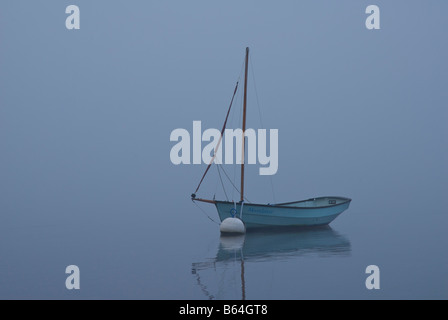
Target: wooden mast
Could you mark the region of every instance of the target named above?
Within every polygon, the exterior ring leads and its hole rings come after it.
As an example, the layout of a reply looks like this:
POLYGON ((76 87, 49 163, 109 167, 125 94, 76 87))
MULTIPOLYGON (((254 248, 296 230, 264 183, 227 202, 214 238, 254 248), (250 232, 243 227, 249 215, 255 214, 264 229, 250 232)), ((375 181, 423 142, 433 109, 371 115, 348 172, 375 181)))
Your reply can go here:
POLYGON ((244 91, 243 110, 243 114, 242 135, 242 153, 241 174, 241 197, 240 199, 242 203, 244 199, 244 173, 245 151, 245 138, 246 120, 246 116, 247 94, 247 89, 248 69, 249 49, 247 46, 246 50, 245 65, 245 76, 244 91))

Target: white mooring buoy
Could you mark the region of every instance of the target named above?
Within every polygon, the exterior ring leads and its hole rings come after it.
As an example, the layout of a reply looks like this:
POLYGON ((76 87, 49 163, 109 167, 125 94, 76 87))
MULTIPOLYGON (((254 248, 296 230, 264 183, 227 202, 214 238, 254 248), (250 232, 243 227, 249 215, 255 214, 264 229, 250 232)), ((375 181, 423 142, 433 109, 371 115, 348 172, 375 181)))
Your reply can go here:
POLYGON ((231 253, 240 252, 242 249, 244 245, 245 239, 245 234, 221 234, 220 241, 220 250, 222 249, 223 251, 227 253, 231 253))
POLYGON ((246 230, 245 227, 244 223, 238 218, 227 218, 222 221, 220 225, 220 229, 221 233, 228 234, 244 234, 246 230))

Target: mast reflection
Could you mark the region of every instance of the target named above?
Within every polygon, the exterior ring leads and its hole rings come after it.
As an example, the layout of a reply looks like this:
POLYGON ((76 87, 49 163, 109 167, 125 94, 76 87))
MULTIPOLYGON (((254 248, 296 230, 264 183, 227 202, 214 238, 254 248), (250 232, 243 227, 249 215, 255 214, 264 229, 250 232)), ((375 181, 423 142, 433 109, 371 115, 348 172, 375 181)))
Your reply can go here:
POLYGON ((329 226, 309 229, 297 228, 274 230, 262 230, 250 232, 244 235, 230 236, 221 236, 216 256, 208 261, 192 263, 192 273, 196 278, 198 286, 209 299, 221 299, 228 295, 229 291, 235 292, 235 287, 241 288, 240 299, 246 300, 245 262, 256 263, 274 261, 285 261, 307 256, 330 257, 350 256, 351 246, 349 239, 335 231, 329 226), (205 285, 206 281, 217 282, 218 292, 215 296, 210 292, 209 285, 205 285), (239 277, 234 273, 239 272, 239 277))

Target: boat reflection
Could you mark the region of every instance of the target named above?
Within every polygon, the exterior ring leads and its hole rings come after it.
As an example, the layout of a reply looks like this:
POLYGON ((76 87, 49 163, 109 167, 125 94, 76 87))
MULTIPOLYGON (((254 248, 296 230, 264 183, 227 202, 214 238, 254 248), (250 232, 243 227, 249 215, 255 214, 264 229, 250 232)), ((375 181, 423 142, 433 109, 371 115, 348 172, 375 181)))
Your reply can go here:
POLYGON ((351 246, 349 239, 335 231, 329 226, 319 228, 303 229, 294 228, 286 230, 263 230, 251 232, 244 235, 232 236, 221 236, 220 242, 216 256, 208 261, 193 263, 192 268, 192 274, 196 276, 197 283, 205 295, 210 299, 227 299, 226 289, 235 292, 235 286, 241 287, 241 299, 246 300, 245 263, 251 263, 279 261, 284 261, 301 257, 312 256, 323 257, 350 256, 351 246), (217 295, 211 294, 209 287, 204 283, 205 278, 212 282, 218 282, 217 295))

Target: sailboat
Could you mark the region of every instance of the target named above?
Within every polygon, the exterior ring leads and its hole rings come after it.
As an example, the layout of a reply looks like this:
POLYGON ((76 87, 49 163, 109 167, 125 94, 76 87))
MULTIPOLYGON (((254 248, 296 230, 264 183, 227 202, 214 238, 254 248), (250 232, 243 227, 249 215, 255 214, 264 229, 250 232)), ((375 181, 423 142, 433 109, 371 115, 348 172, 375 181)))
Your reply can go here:
POLYGON ((304 227, 328 225, 343 212, 348 209, 352 200, 350 198, 335 196, 326 196, 297 201, 273 204, 261 204, 245 202, 244 191, 244 162, 245 138, 244 133, 246 128, 247 90, 248 76, 249 48, 246 48, 244 85, 242 128, 242 150, 241 177, 240 198, 239 202, 224 201, 213 199, 208 199, 198 198, 196 195, 206 174, 213 163, 222 138, 233 101, 238 86, 238 82, 221 132, 221 136, 215 149, 215 155, 211 160, 200 181, 196 190, 191 196, 192 201, 203 202, 213 204, 216 206, 221 222, 229 218, 238 218, 244 223, 245 229, 263 228, 270 227, 304 227))

